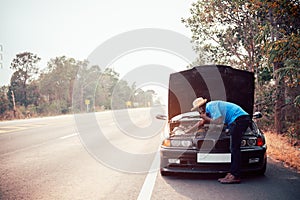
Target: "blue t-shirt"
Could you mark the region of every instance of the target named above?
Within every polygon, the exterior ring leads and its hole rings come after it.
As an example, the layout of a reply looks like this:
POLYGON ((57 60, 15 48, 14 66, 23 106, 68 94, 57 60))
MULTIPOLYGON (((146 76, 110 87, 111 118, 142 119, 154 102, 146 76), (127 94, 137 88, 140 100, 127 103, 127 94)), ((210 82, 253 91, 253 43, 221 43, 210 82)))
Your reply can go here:
POLYGON ((223 123, 229 125, 238 117, 244 115, 250 115, 239 106, 233 103, 222 101, 211 101, 206 104, 206 112, 208 116, 214 120, 220 117, 224 118, 223 119, 223 123))

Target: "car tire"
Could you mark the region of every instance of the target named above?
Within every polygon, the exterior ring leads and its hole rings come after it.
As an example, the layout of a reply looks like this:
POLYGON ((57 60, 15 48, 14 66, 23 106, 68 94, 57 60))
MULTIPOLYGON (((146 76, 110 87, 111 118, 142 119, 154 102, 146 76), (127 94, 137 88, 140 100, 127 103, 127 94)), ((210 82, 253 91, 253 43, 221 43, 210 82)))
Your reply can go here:
POLYGON ((257 170, 257 175, 264 175, 266 171, 267 166, 267 162, 266 160, 263 166, 263 168, 258 171, 257 170))

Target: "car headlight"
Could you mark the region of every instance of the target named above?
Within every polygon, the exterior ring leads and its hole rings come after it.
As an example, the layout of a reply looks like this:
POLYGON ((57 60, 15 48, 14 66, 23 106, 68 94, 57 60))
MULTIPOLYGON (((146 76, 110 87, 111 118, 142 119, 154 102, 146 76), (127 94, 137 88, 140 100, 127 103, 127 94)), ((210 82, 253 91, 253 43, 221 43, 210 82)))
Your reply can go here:
POLYGON ((247 145, 247 142, 244 138, 241 142, 241 146, 243 147, 247 145))
POLYGON ((183 147, 187 147, 192 146, 192 141, 188 140, 183 140, 182 139, 181 144, 183 147))
POLYGON ((260 137, 256 138, 258 137, 252 137, 248 138, 242 139, 241 143, 241 147, 242 147, 251 146, 249 147, 258 146, 263 146, 264 144, 264 142, 262 138, 260 137))
POLYGON ((162 144, 163 146, 168 147, 187 147, 192 146, 192 141, 190 140, 179 140, 165 139, 162 144))
POLYGON ((247 141, 248 146, 255 146, 256 144, 256 138, 249 138, 247 141))
POLYGON ((177 147, 180 146, 181 143, 180 140, 171 140, 171 146, 177 147))

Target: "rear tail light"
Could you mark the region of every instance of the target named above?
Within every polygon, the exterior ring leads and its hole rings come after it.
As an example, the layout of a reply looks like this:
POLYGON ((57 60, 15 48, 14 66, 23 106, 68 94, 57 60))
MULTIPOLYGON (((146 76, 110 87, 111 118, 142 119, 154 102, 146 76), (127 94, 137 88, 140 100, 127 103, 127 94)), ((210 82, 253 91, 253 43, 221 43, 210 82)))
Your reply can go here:
POLYGON ((262 138, 257 138, 257 146, 263 146, 264 144, 264 142, 262 138))

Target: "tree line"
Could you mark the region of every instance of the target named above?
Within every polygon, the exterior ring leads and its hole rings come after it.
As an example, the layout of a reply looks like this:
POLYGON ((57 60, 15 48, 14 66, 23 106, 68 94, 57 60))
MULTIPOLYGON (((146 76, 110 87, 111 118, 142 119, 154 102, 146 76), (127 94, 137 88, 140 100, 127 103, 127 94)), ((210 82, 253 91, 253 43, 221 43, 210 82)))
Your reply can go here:
POLYGON ((191 30, 195 49, 198 53, 199 57, 195 63, 213 63, 226 64, 238 68, 244 69, 255 73, 256 81, 256 110, 263 112, 265 115, 266 125, 274 127, 277 133, 288 132, 291 136, 300 138, 300 110, 300 42, 300 4, 298 0, 274 0, 270 1, 262 0, 198 0, 190 7, 190 17, 181 19, 185 26, 191 30))
POLYGON ((135 82, 131 85, 124 80, 119 80, 119 74, 110 68, 107 68, 102 71, 100 67, 96 65, 90 66, 87 60, 82 61, 64 56, 54 58, 47 62, 47 67, 40 73, 37 66, 41 59, 38 55, 30 52, 24 52, 16 55, 11 63, 11 67, 14 71, 11 78, 9 86, 2 86, 0 90, 0 113, 1 119, 12 119, 36 116, 45 116, 72 113, 98 111, 110 109, 120 109, 130 107, 147 107, 153 105, 155 92, 156 91, 150 90, 145 91, 136 87, 135 82))
MULTIPOLYGON (((277 133, 287 133, 294 137, 300 137, 300 25, 300 6, 298 0, 275 0, 271 1, 261 0, 197 0, 191 5, 189 18, 182 18, 182 22, 192 33, 192 39, 198 58, 193 65, 208 64, 223 64, 250 71, 255 73, 256 81, 255 110, 263 112, 264 116, 264 124, 268 127, 272 126, 277 133)), ((23 114, 28 110, 39 115, 46 114, 55 114, 86 111, 86 109, 95 110, 141 106, 146 106, 153 103, 152 97, 155 91, 145 91, 136 88, 135 84, 129 85, 125 80, 119 80, 119 75, 114 71, 110 69, 101 70, 99 66, 89 66, 88 61, 80 61, 63 56, 51 59, 48 63, 47 69, 38 75, 36 64, 41 60, 37 55, 29 52, 17 54, 10 67, 15 71, 12 75, 10 85, 0 88, 0 116, 6 116, 12 109, 14 117, 19 113, 23 114)))

